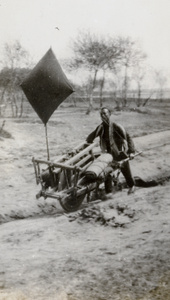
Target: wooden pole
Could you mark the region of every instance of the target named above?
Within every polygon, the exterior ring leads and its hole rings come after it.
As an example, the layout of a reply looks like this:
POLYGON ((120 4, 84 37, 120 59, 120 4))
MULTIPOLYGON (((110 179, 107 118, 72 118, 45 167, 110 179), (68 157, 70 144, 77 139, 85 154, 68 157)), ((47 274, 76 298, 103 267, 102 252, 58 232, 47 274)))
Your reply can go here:
POLYGON ((47 128, 47 124, 45 124, 45 131, 46 139, 47 153, 47 160, 50 160, 49 150, 48 139, 47 128))

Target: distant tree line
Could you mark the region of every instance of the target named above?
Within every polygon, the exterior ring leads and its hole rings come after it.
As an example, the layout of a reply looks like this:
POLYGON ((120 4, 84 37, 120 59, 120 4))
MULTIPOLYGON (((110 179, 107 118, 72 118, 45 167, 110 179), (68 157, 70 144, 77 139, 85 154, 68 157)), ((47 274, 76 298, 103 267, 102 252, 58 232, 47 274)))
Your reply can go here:
MULTIPOLYGON (((93 108, 94 93, 97 91, 99 98, 99 106, 103 106, 104 93, 104 89, 110 90, 118 107, 126 107, 128 104, 128 92, 131 86, 131 81, 135 82, 137 91, 136 104, 138 107, 147 103, 147 99, 142 99, 141 95, 142 91, 142 86, 147 70, 147 66, 146 62, 147 56, 142 50, 137 43, 130 38, 126 37, 108 37, 98 36, 89 32, 80 32, 76 38, 72 42, 73 57, 66 59, 62 62, 65 69, 70 73, 86 71, 87 76, 85 76, 84 81, 81 86, 74 82, 73 83, 80 95, 85 94, 89 102, 87 113, 89 113, 93 108)), ((10 108, 12 117, 22 117, 25 97, 20 88, 20 84, 29 73, 32 68, 33 62, 28 52, 22 46, 18 40, 11 44, 4 44, 4 59, 1 63, 0 80, 0 118, 4 115, 7 108, 10 108)), ((164 73, 158 70, 154 72, 155 82, 159 88, 159 93, 158 97, 162 100, 163 94, 163 89, 167 79, 164 73)))
MULTIPOLYGON (((80 69, 85 69, 89 73, 85 83, 86 89, 86 93, 89 99, 89 105, 88 112, 90 112, 93 107, 93 98, 95 89, 98 88, 100 99, 100 106, 103 106, 103 90, 109 89, 113 91, 114 99, 118 107, 126 107, 128 104, 128 92, 131 86, 132 80, 136 87, 137 95, 135 100, 137 106, 146 105, 153 92, 145 99, 141 98, 142 93, 143 83, 148 68, 147 63, 147 55, 142 50, 137 42, 128 37, 108 37, 98 36, 89 32, 80 32, 76 39, 72 43, 72 47, 74 55, 73 57, 65 62, 66 67, 71 71, 74 72, 80 69), (110 86, 107 84, 110 83, 110 86)), ((166 76, 160 71, 154 71, 153 75, 160 92, 158 96, 161 100, 163 96, 163 89, 166 82, 166 76)))

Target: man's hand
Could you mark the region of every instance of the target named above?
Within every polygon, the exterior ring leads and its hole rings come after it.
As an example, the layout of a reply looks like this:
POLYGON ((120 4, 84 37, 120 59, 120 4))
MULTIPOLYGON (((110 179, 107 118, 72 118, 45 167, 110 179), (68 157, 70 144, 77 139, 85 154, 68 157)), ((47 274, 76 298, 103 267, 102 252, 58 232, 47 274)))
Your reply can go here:
POLYGON ((90 142, 87 138, 85 141, 85 144, 90 145, 92 143, 94 142, 90 140, 90 142))
POLYGON ((87 148, 90 144, 92 143, 90 143, 86 141, 85 142, 84 144, 87 148))
POLYGON ((130 161, 131 160, 134 159, 135 156, 134 153, 130 153, 129 156, 130 161))

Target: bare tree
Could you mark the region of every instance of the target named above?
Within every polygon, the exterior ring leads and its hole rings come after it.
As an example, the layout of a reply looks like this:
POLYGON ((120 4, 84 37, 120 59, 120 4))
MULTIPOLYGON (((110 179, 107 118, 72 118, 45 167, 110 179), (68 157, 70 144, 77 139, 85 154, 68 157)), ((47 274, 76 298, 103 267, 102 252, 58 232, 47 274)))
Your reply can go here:
POLYGON ((102 70, 103 74, 101 84, 101 88, 103 88, 104 82, 104 78, 106 70, 109 69, 111 61, 116 61, 120 55, 120 50, 117 44, 117 40, 115 41, 112 39, 107 39, 103 37, 99 37, 95 35, 88 32, 81 32, 73 43, 72 47, 75 55, 73 60, 71 63, 71 68, 76 69, 82 67, 89 71, 91 76, 90 87, 89 107, 87 113, 89 113, 93 107, 93 96, 94 90, 96 86, 96 82, 98 73, 102 70))
POLYGON ((127 94, 129 86, 130 81, 129 70, 130 68, 140 64, 146 57, 146 54, 138 47, 136 42, 129 38, 122 38, 120 43, 121 47, 121 64, 124 69, 124 77, 123 86, 122 91, 123 89, 124 106, 128 105, 127 104, 127 94))
POLYGON ((137 107, 140 107, 142 104, 141 94, 142 92, 142 83, 144 79, 145 75, 145 70, 144 66, 139 63, 137 63, 133 70, 133 76, 135 83, 136 81, 137 87, 137 96, 136 103, 137 107))
POLYGON ((105 82, 105 74, 106 70, 104 68, 102 75, 102 76, 99 82, 100 86, 100 107, 104 106, 103 105, 103 90, 105 82))
POLYGON ((156 83, 158 86, 158 96, 157 94, 158 100, 159 98, 161 102, 163 99, 163 90, 165 85, 167 81, 167 78, 164 71, 162 70, 155 70, 155 79, 156 83))
POLYGON ((23 104, 23 96, 21 96, 21 91, 20 93, 19 85, 22 79, 23 72, 21 71, 23 67, 29 68, 30 64, 30 57, 28 53, 21 45, 19 41, 15 41, 15 42, 11 44, 7 43, 4 46, 4 62, 3 60, 4 69, 0 72, 5 71, 5 76, 3 80, 1 83, 1 104, 6 101, 5 105, 10 104, 13 117, 22 116, 23 104), (20 98, 21 103, 19 104, 18 98, 20 98), (3 99, 6 98, 5 100, 3 99))

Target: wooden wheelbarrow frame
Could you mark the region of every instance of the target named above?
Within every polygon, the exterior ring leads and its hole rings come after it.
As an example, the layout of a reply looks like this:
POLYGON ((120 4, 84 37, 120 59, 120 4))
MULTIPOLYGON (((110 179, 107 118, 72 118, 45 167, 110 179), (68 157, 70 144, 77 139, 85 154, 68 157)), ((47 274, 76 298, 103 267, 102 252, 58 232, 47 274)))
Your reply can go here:
POLYGON ((101 180, 91 183, 86 186, 79 186, 79 181, 83 172, 87 169, 89 165, 93 163, 94 159, 98 157, 101 153, 97 142, 90 144, 83 142, 75 148, 73 150, 71 153, 64 155, 58 159, 54 161, 50 161, 37 159, 33 158, 32 160, 34 168, 36 180, 36 183, 41 185, 41 190, 36 196, 37 200, 41 197, 47 198, 51 198, 59 200, 60 204, 65 211, 69 212, 74 211, 78 209, 82 203, 86 195, 89 197, 91 192, 99 187, 101 180), (49 185, 44 178, 47 174, 49 185), (45 169, 42 168, 45 167, 45 169))
MULTIPOLYGON (((38 200, 40 197, 57 199, 64 210, 68 212, 74 211, 78 209, 87 195, 87 201, 89 201, 91 192, 95 190, 97 194, 100 184, 105 182, 107 175, 112 173, 114 185, 118 185, 118 177, 120 173, 121 166, 131 158, 128 157, 118 162, 112 161, 111 165, 107 169, 111 169, 108 171, 104 171, 102 175, 84 185, 81 184, 83 175, 88 167, 93 163, 95 159, 101 155, 101 151, 99 147, 97 142, 90 144, 83 142, 75 148, 74 147, 73 151, 61 157, 57 160, 53 161, 49 161, 37 159, 32 159, 35 171, 36 183, 41 185, 41 189, 36 196, 38 200), (113 176, 116 170, 118 170, 117 177, 113 176), (42 167, 45 166, 45 169, 42 167), (45 178, 47 175, 47 179, 45 178)), ((142 153, 143 152, 139 152, 134 155, 134 157, 142 153)))

